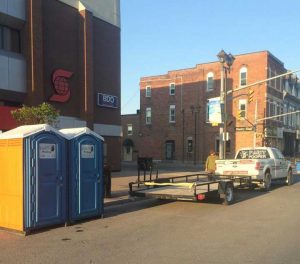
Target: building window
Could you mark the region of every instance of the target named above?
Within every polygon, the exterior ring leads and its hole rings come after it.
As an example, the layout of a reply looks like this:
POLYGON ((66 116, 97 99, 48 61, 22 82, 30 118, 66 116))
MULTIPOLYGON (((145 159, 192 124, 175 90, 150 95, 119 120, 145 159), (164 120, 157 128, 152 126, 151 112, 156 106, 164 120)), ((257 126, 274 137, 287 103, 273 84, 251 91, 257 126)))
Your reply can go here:
POLYGON ((209 122, 209 100, 206 104, 206 122, 209 122))
POLYGON ((133 135, 133 128, 132 124, 127 124, 127 135, 129 136, 133 135))
MULTIPOLYGON (((276 89, 276 79, 273 79, 268 81, 268 85, 273 88, 276 89)), ((268 71, 268 78, 271 78, 276 76, 276 72, 273 72, 271 68, 269 68, 268 71)))
POLYGON ((146 109, 146 124, 151 124, 151 108, 149 107, 147 108, 146 109))
POLYGON ((241 118, 245 118, 246 116, 246 109, 247 111, 246 106, 246 100, 244 99, 240 100, 239 101, 239 117, 241 118))
POLYGON ((169 123, 175 123, 176 112, 175 109, 175 105, 170 105, 169 110, 169 123))
POLYGON ((193 142, 192 138, 188 138, 187 141, 187 151, 188 153, 192 153, 193 151, 193 142))
POLYGON ((169 94, 171 95, 175 95, 175 83, 170 83, 169 88, 169 94))
POLYGON ((151 97, 151 86, 146 86, 146 97, 151 97))
POLYGON ((240 70, 240 86, 244 86, 247 85, 247 69, 246 67, 242 67, 240 70))
POLYGON ((207 75, 207 91, 210 91, 214 89, 214 76, 212 72, 209 72, 207 75))
POLYGON ((2 49, 11 52, 19 53, 21 52, 20 33, 19 31, 5 26, 0 25, 0 49, 2 49))

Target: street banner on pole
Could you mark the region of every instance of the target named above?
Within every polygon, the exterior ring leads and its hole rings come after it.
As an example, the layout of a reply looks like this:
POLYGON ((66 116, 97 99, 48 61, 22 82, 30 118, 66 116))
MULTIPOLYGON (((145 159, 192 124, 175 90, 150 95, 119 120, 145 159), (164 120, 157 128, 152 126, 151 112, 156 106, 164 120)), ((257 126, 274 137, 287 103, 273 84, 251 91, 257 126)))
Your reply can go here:
POLYGON ((208 99, 208 122, 211 123, 215 124, 218 123, 222 123, 221 109, 220 98, 221 97, 214 97, 216 98, 212 98, 208 99))

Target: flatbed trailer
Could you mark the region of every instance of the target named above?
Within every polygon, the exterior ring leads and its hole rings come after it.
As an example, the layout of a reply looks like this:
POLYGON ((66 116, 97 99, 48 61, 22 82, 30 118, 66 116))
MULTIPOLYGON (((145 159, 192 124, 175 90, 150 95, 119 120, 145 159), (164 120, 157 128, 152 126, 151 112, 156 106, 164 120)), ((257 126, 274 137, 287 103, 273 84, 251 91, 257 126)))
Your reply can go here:
POLYGON ((213 177, 206 173, 200 173, 188 175, 163 178, 158 178, 158 174, 155 180, 148 180, 140 181, 138 177, 138 182, 133 182, 129 183, 129 192, 130 196, 155 198, 173 200, 200 201, 208 197, 217 196, 224 200, 223 204, 228 205, 232 203, 234 199, 234 188, 238 186, 251 186, 251 176, 227 175, 220 175, 213 177))

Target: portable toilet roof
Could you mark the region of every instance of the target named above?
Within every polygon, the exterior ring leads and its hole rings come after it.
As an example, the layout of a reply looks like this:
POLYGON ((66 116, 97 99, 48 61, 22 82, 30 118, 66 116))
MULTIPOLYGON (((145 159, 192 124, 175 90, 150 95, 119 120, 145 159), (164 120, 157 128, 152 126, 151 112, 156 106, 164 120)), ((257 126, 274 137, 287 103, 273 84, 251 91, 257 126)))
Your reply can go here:
POLYGON ((104 141, 104 138, 87 127, 81 127, 77 128, 73 128, 63 129, 58 130, 65 135, 68 139, 72 139, 80 136, 85 134, 89 134, 94 136, 98 138, 103 141, 104 141))
POLYGON ((38 124, 36 125, 28 125, 20 126, 16 128, 0 134, 0 139, 8 139, 21 138, 25 138, 43 131, 49 132, 53 132, 63 137, 63 138, 67 138, 66 135, 65 135, 58 130, 47 124, 38 124))

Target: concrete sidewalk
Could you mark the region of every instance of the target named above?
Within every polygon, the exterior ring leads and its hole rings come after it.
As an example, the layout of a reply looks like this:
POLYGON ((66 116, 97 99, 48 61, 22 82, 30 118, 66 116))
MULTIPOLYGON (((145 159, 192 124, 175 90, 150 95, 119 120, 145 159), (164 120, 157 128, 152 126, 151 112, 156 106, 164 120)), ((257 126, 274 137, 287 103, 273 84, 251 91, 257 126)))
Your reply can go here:
MULTIPOLYGON (((137 182, 138 176, 138 171, 134 162, 134 166, 129 165, 125 164, 120 172, 112 172, 111 185, 111 198, 104 198, 104 203, 105 207, 125 203, 136 200, 135 198, 130 198, 128 194, 129 190, 129 182, 137 182)), ((164 166, 160 169, 158 171, 159 178, 163 178, 177 176, 181 176, 193 174, 200 173, 199 166, 178 166, 173 164, 168 166, 164 166)), ((150 179, 150 174, 148 170, 146 173, 146 180, 150 179)), ((152 174, 152 178, 155 178, 156 174, 156 170, 152 174)), ((145 173, 141 172, 141 179, 142 181, 145 173)))

